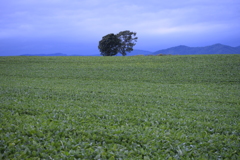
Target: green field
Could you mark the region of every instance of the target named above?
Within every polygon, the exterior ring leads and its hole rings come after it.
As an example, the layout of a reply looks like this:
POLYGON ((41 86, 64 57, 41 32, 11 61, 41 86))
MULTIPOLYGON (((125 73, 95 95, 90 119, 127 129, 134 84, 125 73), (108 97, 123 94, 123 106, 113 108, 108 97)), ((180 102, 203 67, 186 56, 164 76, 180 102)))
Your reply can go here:
POLYGON ((240 55, 197 55, 195 56, 153 56, 113 57, 0 57, 0 159, 102 159, 185 159, 240 159, 240 55))

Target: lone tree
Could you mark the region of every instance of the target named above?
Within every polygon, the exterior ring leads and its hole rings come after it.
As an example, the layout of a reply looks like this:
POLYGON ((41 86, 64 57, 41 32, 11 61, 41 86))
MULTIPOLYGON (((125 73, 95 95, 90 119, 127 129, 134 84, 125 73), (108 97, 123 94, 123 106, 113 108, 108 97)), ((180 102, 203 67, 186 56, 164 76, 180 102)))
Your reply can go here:
POLYGON ((136 36, 136 32, 131 32, 127 30, 126 31, 122 31, 117 34, 117 36, 121 41, 121 46, 119 48, 119 53, 123 54, 122 55, 122 56, 126 56, 126 52, 130 52, 133 51, 133 46, 137 45, 136 44, 135 42, 137 41, 138 37, 134 37, 136 36))
POLYGON ((117 54, 118 52, 119 46, 120 48, 121 42, 119 38, 115 35, 111 33, 112 34, 109 34, 103 37, 101 41, 99 41, 99 45, 98 47, 101 53, 101 55, 106 56, 113 56, 117 54))
POLYGON ((117 54, 117 53, 121 53, 123 55, 121 56, 126 56, 126 52, 130 52, 133 50, 133 46, 137 43, 134 43, 137 41, 138 37, 134 37, 136 36, 136 32, 131 32, 127 30, 126 31, 122 31, 115 35, 111 33, 103 37, 101 41, 99 41, 99 45, 98 47, 101 53, 101 55, 106 56, 113 56, 117 54))

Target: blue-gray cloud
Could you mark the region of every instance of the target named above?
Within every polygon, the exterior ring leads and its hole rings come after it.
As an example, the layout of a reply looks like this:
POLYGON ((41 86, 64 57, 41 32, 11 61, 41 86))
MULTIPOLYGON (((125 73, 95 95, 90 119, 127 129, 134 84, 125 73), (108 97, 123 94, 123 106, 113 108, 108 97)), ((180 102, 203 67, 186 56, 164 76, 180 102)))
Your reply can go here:
MULTIPOLYGON (((147 1, 143 0, 134 1, 122 0, 71 0, 67 1, 63 0, 43 0, 39 1, 31 0, 23 0, 19 1, 11 0, 1 2, 0 11, 0 39, 19 38, 36 39, 53 38, 64 39, 70 41, 82 41, 86 42, 97 41, 103 36, 109 33, 116 33, 123 30, 137 31, 139 38, 139 42, 138 46, 145 46, 154 47, 158 43, 146 45, 146 43, 152 38, 160 44, 162 40, 169 41, 169 46, 175 44, 190 44, 194 41, 200 45, 205 43, 197 42, 197 39, 210 43, 214 41, 217 43, 225 38, 229 40, 238 39, 236 36, 240 33, 239 29, 240 25, 239 20, 240 14, 239 10, 240 4, 239 0, 221 0, 217 1, 213 0, 186 0, 180 1, 170 0, 166 1, 152 0, 147 1), (183 36, 184 41, 179 38, 175 38, 183 36), (176 43, 170 43, 174 41, 176 43)), ((234 45, 240 45, 236 42, 230 42, 234 45)))

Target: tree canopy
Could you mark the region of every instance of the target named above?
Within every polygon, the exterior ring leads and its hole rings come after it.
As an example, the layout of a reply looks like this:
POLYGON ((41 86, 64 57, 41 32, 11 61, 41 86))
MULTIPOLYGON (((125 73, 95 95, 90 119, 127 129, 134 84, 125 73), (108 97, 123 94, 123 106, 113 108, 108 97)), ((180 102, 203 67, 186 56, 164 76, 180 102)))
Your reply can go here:
POLYGON ((121 53, 123 55, 121 56, 126 56, 127 53, 125 52, 130 52, 133 50, 133 46, 137 43, 134 43, 137 41, 138 37, 136 37, 136 32, 131 32, 127 30, 126 31, 122 31, 117 34, 116 35, 112 33, 107 35, 103 37, 101 41, 99 41, 99 45, 98 47, 101 53, 101 55, 106 56, 113 56, 117 54, 117 53, 121 53))
POLYGON ((106 56, 113 56, 117 54, 118 52, 119 46, 120 48, 121 43, 120 39, 115 35, 111 33, 112 34, 109 34, 103 37, 101 41, 99 41, 99 45, 98 47, 101 53, 101 55, 106 56))
POLYGON ((117 34, 117 37, 121 40, 121 44, 119 48, 119 53, 120 53, 124 56, 126 56, 126 52, 131 52, 133 50, 133 46, 137 43, 134 43, 137 41, 138 37, 134 37, 136 36, 136 32, 131 32, 127 30, 126 31, 122 31, 117 34))

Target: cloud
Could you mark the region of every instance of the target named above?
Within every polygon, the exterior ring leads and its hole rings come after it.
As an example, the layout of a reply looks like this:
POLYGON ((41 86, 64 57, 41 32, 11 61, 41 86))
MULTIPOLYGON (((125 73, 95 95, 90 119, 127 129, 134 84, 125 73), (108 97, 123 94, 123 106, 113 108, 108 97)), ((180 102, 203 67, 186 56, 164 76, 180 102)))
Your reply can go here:
MULTIPOLYGON (((168 33, 174 33, 184 31, 183 26, 187 26, 187 28, 194 26, 190 31, 193 30, 197 31, 204 30, 209 27, 210 28, 220 26, 214 23, 226 23, 230 18, 234 21, 239 17, 239 13, 236 15, 236 8, 232 7, 232 10, 224 9, 225 5, 224 1, 220 1, 216 3, 212 1, 189 1, 189 0, 178 2, 172 1, 164 2, 153 0, 148 3, 144 1, 132 2, 131 1, 107 0, 103 1, 99 0, 80 0, 82 1, 72 0, 67 2, 62 0, 56 0, 50 1, 44 0, 40 1, 26 0, 22 0, 12 4, 8 3, 7 6, 13 6, 12 13, 6 14, 3 18, 7 23, 2 22, 3 26, 1 28, 4 32, 2 36, 27 34, 39 36, 43 36, 60 34, 72 36, 90 32, 94 34, 109 32, 115 32, 119 30, 128 29, 138 30, 143 33, 148 34, 154 31, 159 31, 155 34, 168 33), (207 24, 208 26, 204 28, 203 23, 207 24), (11 29, 17 30, 14 33, 11 29), (196 27, 199 23, 200 25, 196 27)), ((237 2, 233 1, 231 2, 234 4, 237 2)))
POLYGON ((175 37, 184 35, 188 38, 190 43, 192 38, 197 38, 197 36, 206 36, 217 37, 221 39, 228 37, 228 39, 237 39, 236 36, 240 31, 238 31, 240 26, 239 20, 240 14, 239 10, 240 6, 239 0, 221 0, 217 1, 213 0, 185 0, 181 1, 171 0, 166 1, 152 0, 145 1, 145 0, 132 1, 126 0, 63 0, 43 0, 39 1, 33 0, 25 0, 17 1, 13 0, 3 1, 0 7, 0 39, 13 38, 52 39, 61 39, 69 41, 81 41, 96 42, 103 36, 109 33, 117 33, 124 30, 129 30, 137 32, 140 44, 146 43, 151 39, 162 40, 167 38, 171 41, 176 40, 175 37))

